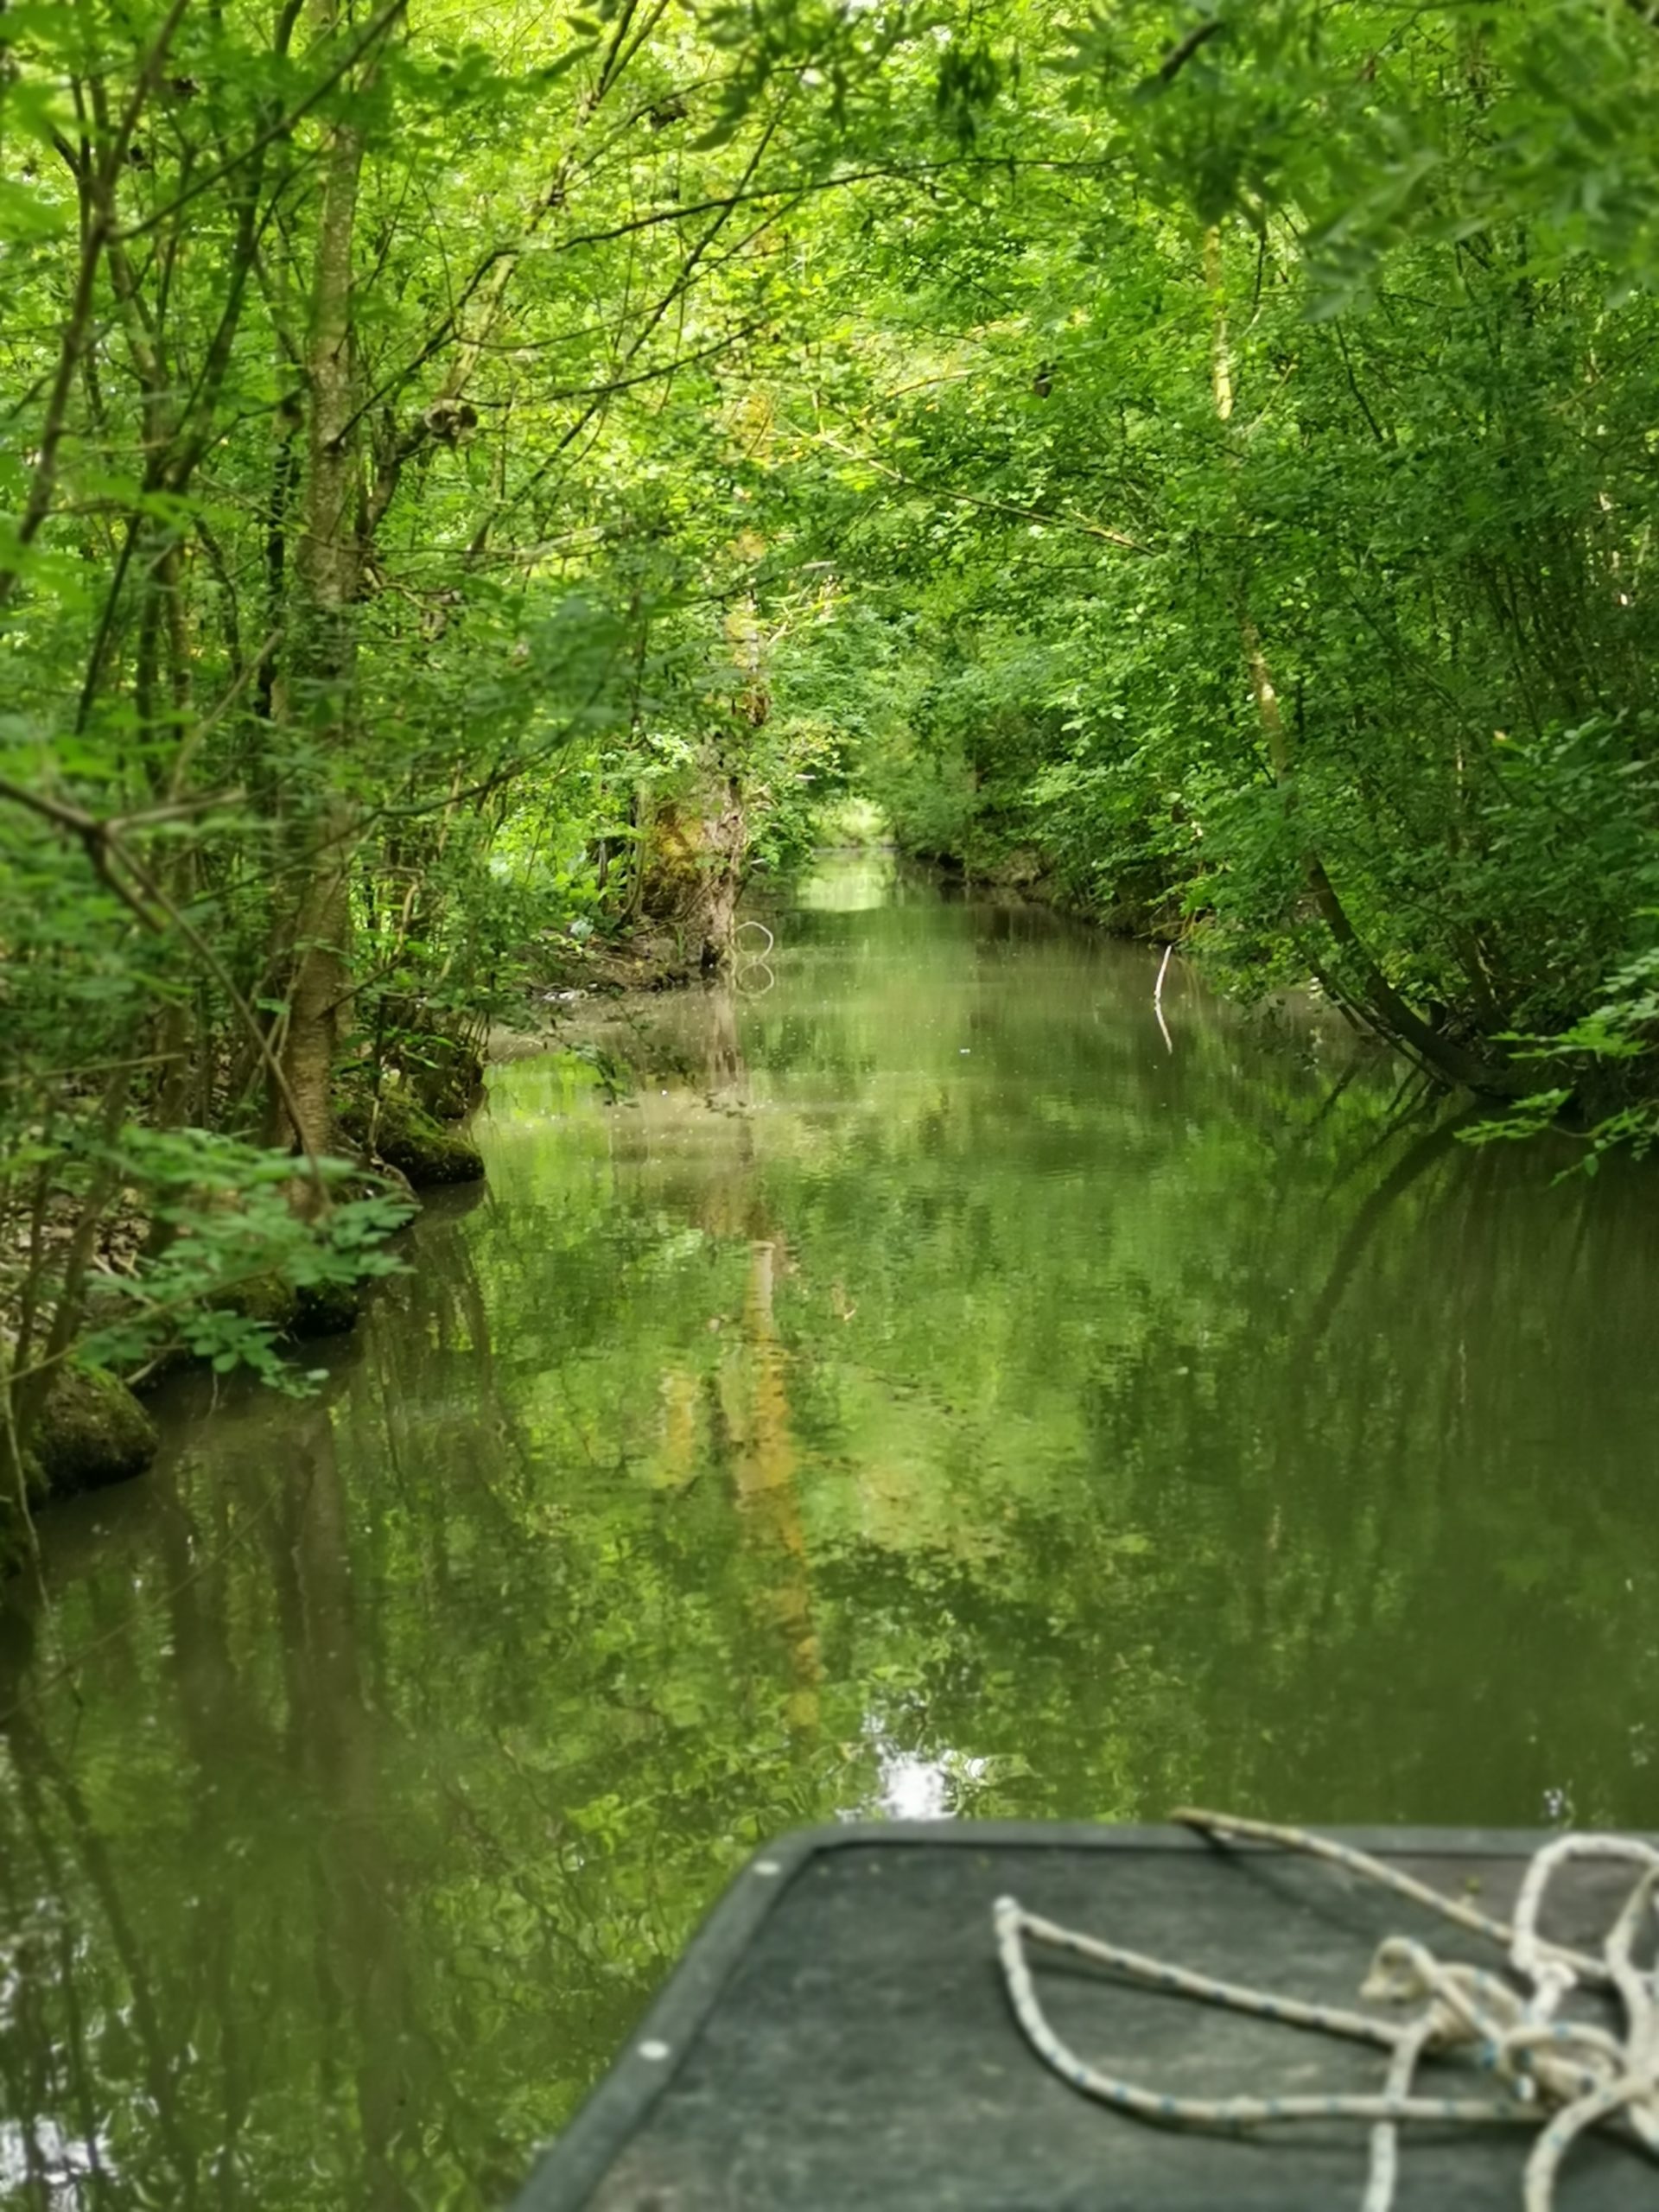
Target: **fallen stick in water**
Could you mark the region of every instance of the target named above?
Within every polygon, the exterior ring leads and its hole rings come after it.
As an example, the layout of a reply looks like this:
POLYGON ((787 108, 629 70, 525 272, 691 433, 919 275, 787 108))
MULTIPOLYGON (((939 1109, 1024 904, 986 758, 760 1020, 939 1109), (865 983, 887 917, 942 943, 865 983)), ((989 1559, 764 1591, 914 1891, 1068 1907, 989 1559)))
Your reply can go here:
POLYGON ((1154 1012, 1167 1049, 1173 1054, 1173 1040, 1162 1013, 1162 998, 1165 979, 1173 953, 1173 944, 1166 944, 1156 981, 1154 995, 1154 1012))

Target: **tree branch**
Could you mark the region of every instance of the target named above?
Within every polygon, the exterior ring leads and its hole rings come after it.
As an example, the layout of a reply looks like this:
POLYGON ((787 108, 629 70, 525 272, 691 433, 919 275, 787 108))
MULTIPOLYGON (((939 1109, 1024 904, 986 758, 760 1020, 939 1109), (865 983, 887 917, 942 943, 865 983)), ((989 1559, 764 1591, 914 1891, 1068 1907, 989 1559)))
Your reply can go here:
POLYGON ((292 129, 313 110, 405 11, 410 0, 390 0, 341 59, 295 107, 258 132, 248 145, 143 219, 123 228, 118 235, 123 244, 142 238, 219 183, 292 129))
POLYGON ((1157 70, 1136 88, 1135 98, 1145 98, 1154 94, 1171 84, 1203 46, 1227 28, 1221 18, 1212 17, 1199 23, 1165 54, 1157 70))

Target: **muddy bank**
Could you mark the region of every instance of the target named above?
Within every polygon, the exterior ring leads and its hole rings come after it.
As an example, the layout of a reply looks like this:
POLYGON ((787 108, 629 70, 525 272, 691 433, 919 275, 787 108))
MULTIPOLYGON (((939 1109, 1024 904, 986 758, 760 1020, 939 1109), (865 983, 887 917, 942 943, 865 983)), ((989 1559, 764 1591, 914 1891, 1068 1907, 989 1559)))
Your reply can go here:
POLYGON ((689 951, 685 930, 667 923, 645 921, 615 938, 602 938, 595 933, 560 938, 548 949, 541 964, 543 1003, 552 1007, 586 995, 613 996, 627 992, 653 992, 683 986, 698 972, 696 958, 689 951))
POLYGON ((632 1040, 661 997, 707 980, 687 954, 684 932, 670 925, 645 922, 615 941, 589 937, 560 941, 543 969, 543 986, 518 1021, 497 1023, 489 1031, 485 1057, 496 1065, 550 1051, 632 1040))

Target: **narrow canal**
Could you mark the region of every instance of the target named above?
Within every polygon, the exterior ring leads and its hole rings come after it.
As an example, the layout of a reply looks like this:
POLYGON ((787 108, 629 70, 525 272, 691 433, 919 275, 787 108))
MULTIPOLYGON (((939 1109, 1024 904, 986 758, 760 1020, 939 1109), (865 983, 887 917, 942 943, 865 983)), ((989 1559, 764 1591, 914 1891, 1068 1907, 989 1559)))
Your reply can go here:
POLYGON ((0 2200, 10 2207, 467 2212, 499 2203, 619 2044, 731 1868, 770 1831, 858 1815, 1154 1817, 1177 1798, 1317 1821, 1659 1824, 1658 1235, 1650 1170, 1553 1185, 1541 1154, 1388 1126, 1395 1077, 1322 1027, 1246 1019, 1176 976, 1155 1019, 1153 957, 1036 912, 944 898, 871 861, 830 868, 775 922, 777 949, 728 987, 651 1007, 652 1081, 630 1090, 566 1056, 498 1071, 483 1116, 488 1191, 428 1209, 392 1282, 308 1402, 178 1385, 156 1471, 48 1520, 50 1612, 16 1605, 0 1632, 0 2200))

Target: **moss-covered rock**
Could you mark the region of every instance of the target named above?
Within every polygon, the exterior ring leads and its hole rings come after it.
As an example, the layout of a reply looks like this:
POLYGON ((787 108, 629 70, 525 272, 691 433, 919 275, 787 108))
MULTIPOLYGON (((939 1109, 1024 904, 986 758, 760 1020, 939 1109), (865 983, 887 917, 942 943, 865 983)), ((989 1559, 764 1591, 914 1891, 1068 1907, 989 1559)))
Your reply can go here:
POLYGON ((295 1307, 291 1332, 301 1339, 349 1333, 355 1326, 367 1294, 368 1285, 362 1281, 329 1282, 302 1286, 294 1294, 295 1307))
MULTIPOLYGON (((377 1157, 401 1172, 415 1189, 481 1179, 485 1172, 482 1154, 464 1131, 441 1123, 399 1090, 391 1089, 382 1094, 373 1122, 372 1149, 377 1157)), ((371 1109, 354 1102, 341 1111, 341 1125, 358 1143, 370 1142, 371 1109)))
POLYGON ((159 1441, 155 1424, 131 1390, 117 1378, 100 1370, 65 1366, 54 1380, 29 1440, 31 1469, 43 1497, 62 1497, 124 1479, 142 1472, 154 1457, 159 1441))
POLYGON ((226 1289, 215 1303, 247 1319, 267 1325, 281 1336, 290 1332, 299 1322, 301 1295, 283 1276, 272 1272, 239 1282, 226 1289))

